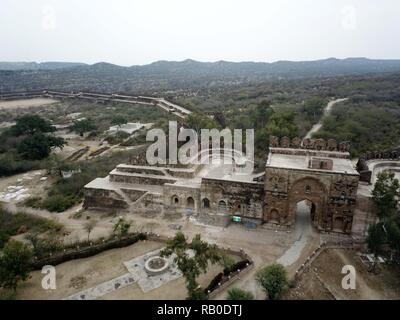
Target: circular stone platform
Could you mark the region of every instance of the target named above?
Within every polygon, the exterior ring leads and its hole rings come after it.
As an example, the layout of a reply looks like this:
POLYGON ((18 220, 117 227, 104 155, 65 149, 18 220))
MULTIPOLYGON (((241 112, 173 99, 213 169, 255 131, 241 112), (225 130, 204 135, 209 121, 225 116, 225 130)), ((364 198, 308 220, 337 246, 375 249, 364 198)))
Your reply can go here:
POLYGON ((169 262, 164 258, 159 256, 155 256, 150 258, 145 262, 144 268, 147 274, 152 275, 158 275, 163 273, 167 270, 169 266, 169 262))

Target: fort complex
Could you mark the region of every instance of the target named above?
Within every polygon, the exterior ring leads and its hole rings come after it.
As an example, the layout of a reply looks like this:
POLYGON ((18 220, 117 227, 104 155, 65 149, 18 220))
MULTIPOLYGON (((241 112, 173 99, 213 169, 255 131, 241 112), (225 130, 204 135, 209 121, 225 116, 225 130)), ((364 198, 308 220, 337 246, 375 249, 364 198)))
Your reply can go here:
MULTIPOLYGON (((231 162, 213 159, 206 164, 155 166, 146 165, 145 152, 128 163, 118 165, 106 178, 98 178, 85 186, 85 207, 101 209, 108 208, 124 209, 144 214, 189 214, 201 223, 226 226, 232 221, 238 221, 270 228, 292 228, 296 220, 297 204, 303 201, 308 205, 314 229, 324 232, 332 232, 364 237, 368 227, 376 218, 371 200, 372 184, 365 179, 366 173, 361 170, 361 177, 350 159, 349 142, 338 143, 334 140, 295 139, 271 137, 269 154, 264 172, 250 174, 244 173, 243 166, 249 160, 240 155, 233 154, 231 162)), ((392 169, 397 164, 400 168, 400 162, 396 153, 390 153, 392 169)), ((376 175, 376 171, 369 174, 370 179, 376 175)))

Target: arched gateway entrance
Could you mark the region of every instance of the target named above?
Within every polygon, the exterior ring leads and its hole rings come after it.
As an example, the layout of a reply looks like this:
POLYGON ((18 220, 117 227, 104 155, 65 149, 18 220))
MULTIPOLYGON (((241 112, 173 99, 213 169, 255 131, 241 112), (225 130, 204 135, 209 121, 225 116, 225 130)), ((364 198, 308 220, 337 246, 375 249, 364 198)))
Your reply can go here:
POLYGON ((311 225, 315 226, 315 220, 314 222, 315 216, 316 208, 315 204, 311 201, 307 199, 301 201, 296 204, 296 208, 295 221, 296 227, 299 226, 303 228, 307 228, 311 225))
POLYGON ((295 225, 298 219, 303 223, 307 221, 317 228, 322 224, 322 217, 326 204, 326 188, 320 181, 314 178, 308 177, 296 181, 290 188, 288 200, 288 221, 290 225, 295 225))

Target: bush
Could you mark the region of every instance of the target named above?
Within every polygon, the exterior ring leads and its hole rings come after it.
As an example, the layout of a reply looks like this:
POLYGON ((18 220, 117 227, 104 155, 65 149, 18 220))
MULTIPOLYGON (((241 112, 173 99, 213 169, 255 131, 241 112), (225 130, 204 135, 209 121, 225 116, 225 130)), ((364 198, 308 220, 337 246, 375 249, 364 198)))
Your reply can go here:
POLYGON ((44 208, 52 212, 62 212, 73 206, 75 203, 74 199, 70 197, 61 195, 62 194, 58 194, 49 197, 44 200, 42 204, 42 208, 44 208))
POLYGON ((208 296, 207 295, 201 288, 198 288, 190 292, 188 297, 187 300, 207 300, 208 296))
POLYGON ((266 294, 270 300, 275 300, 279 299, 282 294, 287 290, 289 284, 288 282, 286 269, 280 264, 273 264, 260 270, 259 271, 256 276, 256 279, 260 284, 263 288, 266 294))
POLYGON ((29 234, 28 234, 26 238, 31 242, 33 249, 34 254, 38 259, 48 256, 55 253, 60 252, 64 249, 63 241, 58 237, 56 235, 52 234, 44 238, 40 238, 37 234, 33 233, 29 234))
POLYGON ((126 139, 130 137, 130 134, 126 132, 122 131, 118 131, 114 134, 108 135, 105 139, 108 143, 112 145, 117 144, 122 142, 126 139))
POLYGON ((41 167, 41 162, 36 160, 28 160, 22 159, 14 152, 10 151, 0 155, 0 176, 8 176, 33 170, 40 169, 41 167))
POLYGON ((243 260, 242 260, 234 264, 229 267, 224 268, 223 272, 225 276, 229 274, 238 270, 242 270, 246 268, 248 263, 249 265, 250 263, 251 262, 247 259, 243 260))
POLYGON ((0 285, 1 287, 15 291, 19 282, 27 280, 29 277, 29 273, 31 269, 31 266, 33 254, 32 250, 24 243, 13 240, 7 243, 3 250, 3 254, 0 258, 0 285))
POLYGON ((31 197, 25 200, 24 199, 23 205, 27 207, 35 208, 36 209, 41 208, 41 204, 42 200, 40 197, 31 197))
POLYGON ((122 218, 121 217, 115 225, 113 230, 115 234, 119 237, 122 237, 127 235, 132 224, 132 223, 122 218))
POLYGON ((254 298, 253 294, 251 292, 247 291, 237 288, 233 288, 228 291, 227 301, 228 300, 253 300, 254 298))
POLYGON ((65 142, 63 138, 47 135, 40 133, 35 133, 35 134, 28 136, 18 145, 17 149, 18 151, 24 159, 28 159, 39 160, 46 158, 50 155, 51 150, 54 148, 61 148, 64 146, 65 142))
POLYGON ((62 225, 55 222, 51 220, 39 217, 34 216, 20 212, 20 213, 13 214, 5 210, 0 208, 0 248, 2 248, 11 236, 17 235, 21 228, 21 227, 25 227, 28 231, 33 232, 42 233, 40 232, 53 231, 57 232, 62 230, 62 225))
POLYGON ((0 290, 0 300, 16 300, 16 291, 11 290, 7 289, 2 289, 4 290, 0 290))

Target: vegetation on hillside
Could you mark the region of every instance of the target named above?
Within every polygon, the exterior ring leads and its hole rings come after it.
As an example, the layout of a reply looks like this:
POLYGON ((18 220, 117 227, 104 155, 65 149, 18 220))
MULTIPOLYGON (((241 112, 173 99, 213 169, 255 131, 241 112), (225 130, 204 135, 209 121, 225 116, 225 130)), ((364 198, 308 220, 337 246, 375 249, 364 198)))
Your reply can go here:
POLYGON ((58 232, 62 230, 62 225, 51 220, 27 214, 23 212, 19 212, 14 214, 0 207, 0 250, 4 246, 11 237, 19 234, 28 232, 39 233, 48 232, 46 231, 58 232))
POLYGON ((0 134, 0 176, 4 176, 22 172, 36 168, 39 168, 41 164, 40 160, 47 158, 52 150, 56 148, 62 148, 66 143, 63 138, 57 137, 53 135, 55 128, 46 120, 37 115, 25 115, 16 119, 16 124, 0 134))

